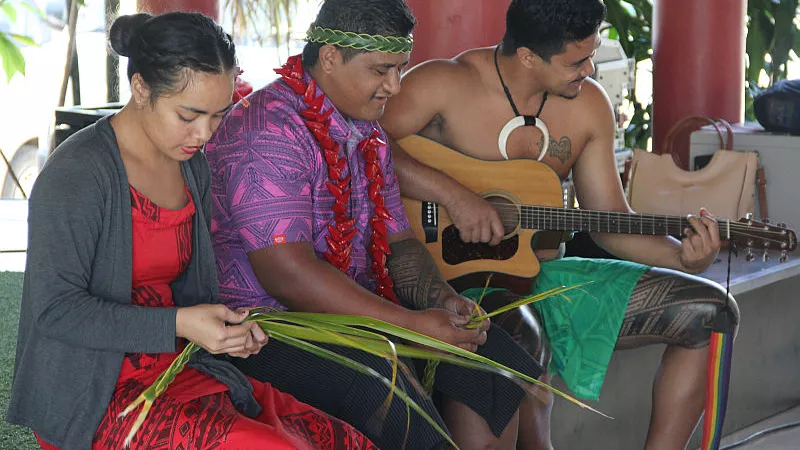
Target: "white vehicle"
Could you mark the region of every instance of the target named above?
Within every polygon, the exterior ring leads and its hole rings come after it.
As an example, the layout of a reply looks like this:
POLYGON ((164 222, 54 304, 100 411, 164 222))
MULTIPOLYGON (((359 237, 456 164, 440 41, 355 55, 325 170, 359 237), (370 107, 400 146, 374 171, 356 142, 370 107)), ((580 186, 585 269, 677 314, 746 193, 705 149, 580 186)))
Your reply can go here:
MULTIPOLYGON (((0 13, 0 30, 30 37, 38 45, 34 46, 23 46, 21 50, 26 60, 26 75, 17 74, 8 82, 5 73, 0 73, 0 148, 12 167, 24 192, 29 194, 50 147, 54 116, 65 67, 68 39, 67 29, 65 25, 66 9, 64 0, 38 0, 33 3, 47 15, 45 19, 23 7, 16 7, 17 16, 13 23, 7 15, 0 13)), ((105 101, 105 43, 103 9, 105 3, 101 0, 88 0, 78 17, 77 40, 80 69, 81 101, 98 104, 105 101)), ((5 164, 0 158, 0 198, 23 198, 20 188, 8 172, 5 164)), ((71 86, 66 93, 67 106, 72 103, 71 86)))

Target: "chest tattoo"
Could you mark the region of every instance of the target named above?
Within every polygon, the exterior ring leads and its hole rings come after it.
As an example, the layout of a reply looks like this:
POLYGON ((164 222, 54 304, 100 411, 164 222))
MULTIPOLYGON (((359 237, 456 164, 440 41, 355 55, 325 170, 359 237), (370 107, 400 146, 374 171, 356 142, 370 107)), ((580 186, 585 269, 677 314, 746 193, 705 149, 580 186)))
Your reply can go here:
POLYGON ((556 158, 563 164, 571 158, 572 154, 572 144, 570 138, 566 136, 557 141, 551 137, 549 146, 548 151, 548 155, 556 158))

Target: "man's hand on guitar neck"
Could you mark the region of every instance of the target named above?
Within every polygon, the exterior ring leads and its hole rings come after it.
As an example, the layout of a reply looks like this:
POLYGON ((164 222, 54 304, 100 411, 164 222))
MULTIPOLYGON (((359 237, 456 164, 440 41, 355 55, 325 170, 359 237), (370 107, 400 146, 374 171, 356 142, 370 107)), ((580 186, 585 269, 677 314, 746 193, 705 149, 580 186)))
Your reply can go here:
POLYGON ((493 246, 500 243, 504 235, 504 228, 496 209, 487 201, 463 186, 458 185, 458 189, 450 191, 447 199, 443 200, 443 205, 446 209, 448 215, 459 232, 460 239, 467 243, 488 243, 493 246))
POLYGON ((710 212, 703 208, 698 216, 692 215, 688 219, 693 228, 685 230, 685 237, 682 239, 679 260, 685 272, 695 274, 705 271, 714 261, 718 253, 720 246, 719 228, 716 220, 710 212))

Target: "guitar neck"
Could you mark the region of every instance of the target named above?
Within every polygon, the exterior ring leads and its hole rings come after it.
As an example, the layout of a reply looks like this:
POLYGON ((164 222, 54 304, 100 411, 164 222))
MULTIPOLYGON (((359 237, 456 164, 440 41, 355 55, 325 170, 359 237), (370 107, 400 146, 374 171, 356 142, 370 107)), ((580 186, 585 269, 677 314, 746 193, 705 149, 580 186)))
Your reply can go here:
MULTIPOLYGON (((647 235, 664 235, 676 237, 681 237, 685 228, 691 228, 689 221, 684 217, 648 214, 598 211, 536 206, 521 206, 521 226, 525 229, 556 231, 581 231, 618 234, 647 235)), ((726 240, 731 232, 728 220, 719 220, 718 224, 721 238, 726 240)))

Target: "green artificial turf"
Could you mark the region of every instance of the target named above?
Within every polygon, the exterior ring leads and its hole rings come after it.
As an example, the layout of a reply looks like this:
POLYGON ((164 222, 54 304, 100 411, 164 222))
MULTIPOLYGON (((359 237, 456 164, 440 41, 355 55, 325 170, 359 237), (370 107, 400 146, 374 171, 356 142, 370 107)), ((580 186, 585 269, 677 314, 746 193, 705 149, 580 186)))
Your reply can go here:
POLYGON ((5 420, 10 393, 20 308, 20 303, 23 279, 23 274, 16 272, 0 272, 0 450, 23 450, 39 448, 32 433, 29 429, 10 425, 5 420))

